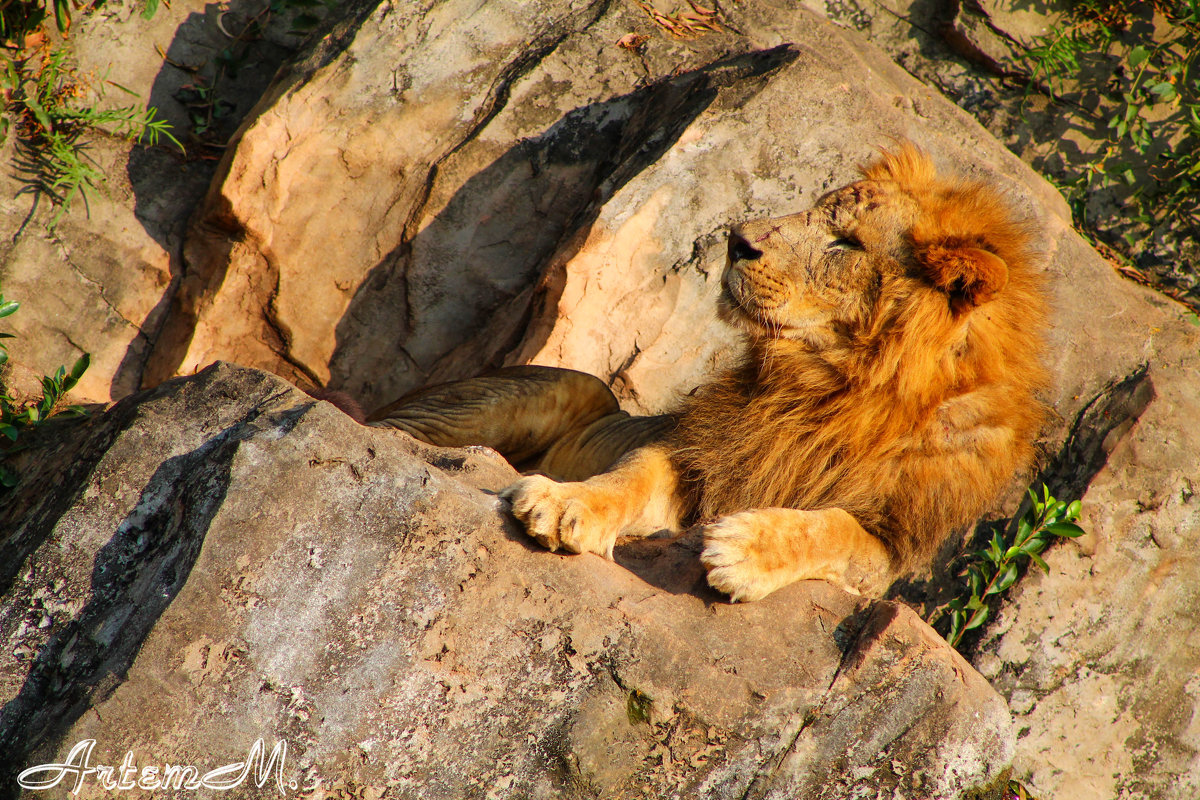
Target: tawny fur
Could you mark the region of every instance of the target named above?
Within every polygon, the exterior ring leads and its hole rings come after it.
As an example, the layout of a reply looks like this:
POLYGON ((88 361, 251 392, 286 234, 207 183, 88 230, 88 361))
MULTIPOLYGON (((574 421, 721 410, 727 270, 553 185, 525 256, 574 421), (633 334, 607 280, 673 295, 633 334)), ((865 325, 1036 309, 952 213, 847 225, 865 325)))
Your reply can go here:
POLYGON ((782 322, 767 315, 751 328, 750 349, 742 365, 697 392, 683 407, 672 442, 674 459, 701 522, 751 508, 843 509, 886 544, 897 572, 926 561, 949 532, 971 522, 1033 456, 1032 443, 1045 415, 1036 395, 1046 378, 1039 358, 1045 314, 1030 227, 998 200, 994 189, 970 181, 938 179, 927 156, 909 145, 862 169, 866 181, 841 191, 842 200, 857 209, 845 218, 869 260, 865 285, 821 299, 839 306, 838 322, 818 345, 773 333, 782 322))

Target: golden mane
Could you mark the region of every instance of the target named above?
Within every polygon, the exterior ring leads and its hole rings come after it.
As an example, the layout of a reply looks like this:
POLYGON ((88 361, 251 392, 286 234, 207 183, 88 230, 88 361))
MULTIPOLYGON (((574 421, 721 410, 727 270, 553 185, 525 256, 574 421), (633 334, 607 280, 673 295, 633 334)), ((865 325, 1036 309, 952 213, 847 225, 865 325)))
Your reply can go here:
POLYGON ((753 334, 743 363, 684 402, 673 439, 673 460, 694 498, 697 519, 709 520, 737 510, 758 508, 843 509, 886 543, 898 570, 930 557, 946 534, 973 521, 1033 456, 1032 442, 1045 416, 1036 395, 1046 380, 1040 357, 1045 316, 1033 227, 999 200, 994 189, 969 180, 939 178, 929 157, 912 145, 904 145, 861 168, 873 204, 906 216, 905 235, 887 257, 871 256, 882 287, 864 314, 865 326, 847 333, 832 347, 818 348, 787 338, 753 334))

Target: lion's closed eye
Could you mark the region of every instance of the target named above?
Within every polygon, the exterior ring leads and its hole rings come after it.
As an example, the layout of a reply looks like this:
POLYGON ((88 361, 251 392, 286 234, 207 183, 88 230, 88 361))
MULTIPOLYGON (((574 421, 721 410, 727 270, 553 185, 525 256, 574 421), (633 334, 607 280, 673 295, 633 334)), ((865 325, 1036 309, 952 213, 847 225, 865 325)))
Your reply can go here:
POLYGON ((838 238, 830 242, 825 248, 826 252, 842 250, 863 250, 863 245, 860 241, 852 236, 846 235, 838 238))

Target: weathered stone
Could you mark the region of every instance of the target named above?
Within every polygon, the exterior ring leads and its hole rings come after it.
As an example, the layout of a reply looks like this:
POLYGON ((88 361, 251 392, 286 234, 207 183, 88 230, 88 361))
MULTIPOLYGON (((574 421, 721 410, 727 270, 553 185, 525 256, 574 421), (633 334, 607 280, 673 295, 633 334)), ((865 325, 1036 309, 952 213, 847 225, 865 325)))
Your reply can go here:
POLYGON ((103 110, 128 107, 153 107, 187 149, 186 155, 163 136, 157 146, 140 146, 96 131, 83 136, 84 154, 105 178, 102 186, 76 198, 62 218, 47 198, 30 192, 34 174, 21 167, 13 135, 0 146, 0 158, 8 167, 0 175, 0 284, 7 297, 23 302, 19 313, 4 320, 6 331, 17 334, 9 343, 12 360, 5 373, 5 385, 19 396, 40 393, 39 378, 89 352, 92 364, 72 395, 77 401, 110 402, 142 388, 145 365, 181 271, 180 252, 187 221, 211 180, 214 170, 213 143, 230 134, 260 95, 284 57, 293 51, 300 40, 286 33, 287 20, 255 8, 265 38, 255 40, 235 62, 218 68, 221 52, 240 47, 224 29, 242 30, 247 24, 247 2, 237 0, 219 5, 196 0, 161 3, 151 19, 143 19, 141 0, 111 0, 88 14, 76 14, 69 39, 59 44, 67 53, 81 94, 73 103, 103 110), (194 135, 192 120, 178 98, 181 87, 197 83, 211 90, 219 115, 203 142, 194 135))
MULTIPOLYGON (((1199 466, 1200 431, 1193 421, 1200 417, 1193 338, 1183 360, 1155 358, 1142 392, 1158 395, 1124 437, 1119 425, 1101 444, 1106 462, 1084 494, 1086 537, 1049 552, 1050 575, 1032 571, 1021 583, 980 646, 976 663, 988 663, 987 676, 1008 698, 1020 729, 1015 768, 1040 794, 1099 800, 1107 798, 1193 799, 1200 791, 1200 693, 1196 676, 1200 647, 1193 630, 1200 610, 1200 568, 1194 555, 1200 530, 1199 466)), ((1113 408, 1115 421, 1122 421, 1120 403, 1113 408)))
MULTIPOLYGON (((683 45, 656 35, 638 52, 615 44, 629 30, 655 31, 635 9, 597 4, 576 8, 548 3, 537 14, 490 3, 480 19, 440 6, 433 10, 379 8, 340 55, 310 59, 276 84, 278 100, 245 128, 188 239, 184 285, 155 358, 161 372, 190 371, 219 356, 265 368, 303 382, 331 383, 374 407, 426 382, 474 374, 486 363, 566 363, 616 381, 622 397, 636 409, 659 408, 728 358, 732 334, 710 324, 712 288, 719 277, 720 231, 736 220, 804 208, 822 191, 842 181, 889 136, 909 136, 939 152, 954 152, 949 140, 967 138, 958 160, 970 165, 987 137, 965 127, 962 116, 873 50, 805 13, 745 9, 731 19, 732 29, 683 45), (679 328, 710 329, 703 342, 672 335, 679 328), (571 313, 570 327, 551 331, 560 313, 571 313)), ((1014 180, 1023 171, 1016 159, 995 148, 992 169, 1014 180)), ((1039 203, 1061 206, 1061 199, 1041 182, 1026 181, 1039 203)))
MULTIPOLYGON (((1191 798, 1200 772, 1194 649, 1189 636, 1196 572, 1196 368, 1200 337, 1164 299, 1123 282, 1071 229, 1063 199, 956 109, 856 36, 800 12, 749 4, 729 11, 732 30, 684 43, 665 39, 630 4, 487 4, 473 16, 452 3, 354 12, 276 83, 235 144, 188 240, 184 285, 154 359, 160 376, 232 356, 298 379, 343 386, 370 406, 417 384, 523 360, 588 369, 611 381, 629 410, 659 410, 735 354, 736 340, 711 314, 724 228, 747 217, 792 212, 855 175, 853 166, 894 135, 916 139, 943 167, 982 177, 1042 219, 1056 325, 1050 343, 1057 422, 1046 438, 1053 489, 1082 494, 1089 537, 1050 550, 1051 576, 1028 575, 981 645, 979 663, 1029 729, 1016 746, 1016 772, 1037 790, 1086 798, 1191 798), (1075 440, 1067 432, 1094 396, 1126 378, 1130 397, 1085 420, 1075 440), (636 51, 615 45, 630 30, 651 37, 636 51)), ((875 670, 893 656, 930 677, 956 665, 902 611, 883 637, 860 641, 843 661, 820 636, 854 614, 848 599, 816 584, 794 587, 755 607, 708 606, 690 544, 626 549, 618 566, 527 551, 487 500, 430 470, 433 489, 416 488, 424 469, 410 450, 287 394, 250 421, 256 382, 205 400, 195 386, 221 384, 211 374, 142 406, 122 406, 90 435, 103 437, 167 399, 210 419, 179 440, 119 437, 109 457, 99 439, 64 473, 30 455, 27 486, 63 487, 34 509, 28 487, 7 513, 23 523, 10 565, 49 564, 75 593, 14 582, 4 636, 25 626, 5 692, 21 692, 30 660, 62 656, 49 637, 133 604, 117 585, 85 609, 93 567, 128 545, 139 518, 118 530, 135 503, 190 511, 152 523, 180 553, 138 563, 193 565, 187 578, 162 572, 175 598, 132 617, 128 648, 103 655, 93 643, 48 712, 67 720, 30 759, 64 754, 74 738, 101 731, 109 762, 136 745, 140 759, 191 758, 211 767, 236 759, 262 730, 283 732, 330 775, 401 794, 424 780, 448 796, 659 792, 745 792, 758 774, 778 776, 755 791, 846 796, 841 778, 881 787, 917 796, 914 763, 930 796, 951 796, 977 777, 991 779, 1006 759, 997 717, 981 731, 994 745, 952 743, 962 726, 920 728, 889 748, 890 718, 871 713, 880 680, 908 698, 926 697, 924 680, 875 670), (417 630, 460 583, 483 607, 519 609, 507 622, 449 615, 435 633, 417 630), (506 700, 562 680, 563 698, 537 693, 535 706, 563 710, 550 728, 506 710, 506 700), (463 522, 404 534, 410 495, 463 522), (165 709, 196 709, 166 732, 134 733, 161 690, 165 709), (435 776, 431 749, 471 726, 481 731, 435 776), (673 662, 700 654, 737 668, 737 676, 673 662), (74 564, 52 565, 58 542, 84 548, 74 564), (253 509, 225 515, 231 492, 254 497, 253 509), (202 480, 226 489, 220 508, 206 503, 202 480), (751 713, 741 689, 750 684, 766 694, 751 713), (116 480, 125 457, 140 463, 137 478, 116 480), (845 733, 867 718, 882 738, 845 733), (266 413, 297 416, 291 433, 266 413), (218 441, 202 429, 239 431, 218 441), (947 754, 962 754, 957 779, 947 754)), ((44 687, 35 681, 6 730, 32 731, 44 687)), ((456 455, 465 466, 490 464, 492 489, 512 475, 482 455, 456 455)), ((886 603, 867 614, 870 631, 891 614, 886 603)))
MULTIPOLYGON (((993 778, 1012 756, 1008 710, 983 679, 908 609, 888 602, 863 603, 820 581, 800 583, 757 604, 729 605, 705 586, 694 540, 644 542, 625 548, 615 564, 594 556, 553 556, 528 542, 488 492, 516 476, 492 451, 429 449, 394 431, 366 428, 265 373, 220 364, 125 402, 63 437, 66 449, 32 467, 71 478, 32 490, 32 508, 5 520, 3 598, 0 604, 0 749, 6 786, 20 769, 64 760, 79 740, 96 739, 90 764, 119 765, 129 750, 137 767, 195 764, 202 772, 244 759, 256 739, 288 742, 282 780, 316 788, 309 796, 466 797, 954 797, 993 778)), ((80 797, 105 796, 96 777, 86 777, 80 797)), ((250 779, 233 796, 258 796, 250 779)))

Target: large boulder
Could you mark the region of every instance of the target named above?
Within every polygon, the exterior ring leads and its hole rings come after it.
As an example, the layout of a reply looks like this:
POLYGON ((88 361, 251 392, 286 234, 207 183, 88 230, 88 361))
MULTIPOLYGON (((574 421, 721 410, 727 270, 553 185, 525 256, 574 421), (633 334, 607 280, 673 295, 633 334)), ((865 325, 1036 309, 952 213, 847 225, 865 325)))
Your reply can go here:
MULTIPOLYGON (((875 147, 905 136, 927 148, 942 167, 990 180, 1014 204, 1041 220, 1053 306, 1050 360, 1056 421, 1046 435, 1046 478, 1060 495, 1082 496, 1089 537, 1053 549, 1055 572, 1024 578, 980 646, 978 664, 1005 694, 1023 723, 1015 751, 1015 772, 1036 788, 1079 798, 1190 798, 1200 777, 1194 654, 1186 632, 1200 581, 1192 544, 1199 532, 1195 422, 1199 334, 1178 307, 1121 279, 1072 229, 1061 197, 964 114, 864 41, 802 10, 767 9, 763 3, 729 10, 720 31, 684 41, 670 40, 632 3, 359 4, 278 79, 232 143, 186 239, 179 289, 146 367, 153 381, 232 358, 303 383, 330 383, 372 406, 425 382, 474 373, 491 365, 533 362, 592 370, 612 384, 628 410, 660 410, 734 355, 736 340, 712 315, 725 227, 749 216, 778 215, 804 207, 852 177, 875 147)), ((790 752, 763 746, 757 767, 726 784, 714 777, 702 790, 836 794, 831 780, 892 791, 868 753, 889 753, 890 729, 875 716, 876 738, 839 721, 857 719, 874 696, 843 681, 871 681, 887 658, 970 669, 937 648, 908 612, 886 605, 858 608, 836 593, 810 585, 793 587, 758 607, 711 606, 704 626, 681 622, 675 606, 705 605, 688 543, 621 556, 634 574, 588 560, 525 552, 487 499, 474 491, 451 491, 467 524, 417 538, 462 538, 467 555, 438 551, 445 573, 386 530, 412 510, 372 517, 417 489, 411 476, 386 491, 366 481, 360 498, 330 507, 315 504, 316 484, 290 492, 287 501, 261 501, 296 472, 271 465, 286 448, 261 456, 257 503, 234 533, 215 534, 225 506, 189 480, 194 472, 228 499, 238 466, 259 444, 300 441, 247 418, 238 434, 204 449, 206 438, 139 454, 133 439, 124 439, 143 481, 106 483, 97 454, 56 479, 66 491, 22 519, 11 568, 17 577, 77 540, 95 554, 72 567, 87 573, 100 566, 97 592, 153 590, 152 572, 106 565, 136 548, 182 548, 179 555, 148 555, 174 600, 126 618, 145 634, 114 650, 111 670, 102 644, 127 641, 83 613, 82 597, 14 583, 5 607, 26 625, 8 691, 26 698, 5 710, 7 728, 27 737, 44 718, 68 720, 46 728, 27 759, 63 756, 87 732, 128 717, 87 706, 117 701, 132 709, 166 685, 156 677, 128 689, 143 658, 175 677, 197 664, 221 674, 245 667, 248 652, 268 666, 259 694, 212 694, 186 722, 264 719, 283 705, 298 732, 315 730, 307 701, 343 687, 333 672, 287 672, 310 655, 331 670, 344 661, 359 670, 347 698, 403 658, 365 639, 366 651, 333 643, 378 617, 405 632, 401 607, 421 607, 405 576, 368 599, 284 572, 211 583, 199 594, 221 610, 233 596, 277 611, 250 645, 224 649, 228 636, 160 627, 201 580, 217 581, 204 558, 231 560, 238 575, 267 561, 242 553, 239 537, 257 514, 305 564, 307 541, 370 574, 411 576, 412 586, 457 585, 502 542, 509 556, 492 581, 464 582, 464 591, 502 593, 524 558, 539 578, 525 578, 532 598, 579 594, 588 601, 546 625, 546 637, 566 637, 580 618, 613 620, 614 585, 649 593, 638 607, 670 609, 673 623, 632 628, 609 690, 613 705, 579 699, 600 690, 589 661, 610 645, 569 645, 584 661, 552 670, 549 645, 534 657, 519 623, 492 633, 454 629, 483 676, 460 681, 448 670, 443 702, 475 703, 487 720, 493 699, 536 690, 552 672, 564 682, 564 709, 552 736, 525 717, 477 724, 514 748, 507 738, 530 731, 522 765, 557 763, 538 742, 567 742, 565 774, 609 796, 675 772, 676 758, 641 739, 690 729, 690 714, 714 729, 714 743, 744 706, 732 690, 722 697, 732 717, 714 717, 700 701, 671 717, 680 698, 700 697, 703 675, 641 653, 665 652, 648 643, 681 635, 670 651, 690 654, 709 646, 706 625, 729 623, 729 659, 779 645, 806 664, 817 644, 790 644, 795 630, 905 628, 906 633, 870 638, 872 657, 812 673, 836 681, 822 709, 847 709, 804 723, 805 688, 775 723, 746 722, 739 743, 803 733, 790 752), (57 676, 70 624, 93 638, 87 675, 57 676), (361 514, 377 531, 346 534, 358 542, 350 551, 333 544, 361 514), (641 720, 648 697, 653 709, 646 727, 605 728, 612 713, 641 720), (91 526, 70 527, 107 503, 126 511, 91 526), (482 651, 509 647, 500 673, 489 672, 482 651), (316 599, 320 620, 293 609, 296 596, 316 599), (45 686, 69 687, 37 717, 45 686), (516 691, 515 677, 529 663, 531 680, 516 691), (144 493, 147 511, 125 519, 144 493), (30 681, 30 661, 50 677, 30 681), (676 577, 654 577, 678 560, 676 577)), ((934 744, 963 740, 965 723, 930 723, 926 752, 904 743, 892 767, 903 797, 920 791, 906 776, 940 782, 946 796, 992 777, 1005 758, 1001 725, 984 726, 996 746, 934 744), (947 757, 952 747, 966 760, 959 765, 921 760, 947 757)), ((410 764, 468 717, 440 716, 390 751, 373 733, 354 740, 362 752, 323 775, 350 774, 375 786, 391 764, 410 764)), ((225 763, 263 731, 287 733, 284 724, 248 722, 239 738, 208 728, 211 742, 238 744, 211 756, 185 747, 184 733, 146 734, 146 758, 225 763)), ((341 458, 350 477, 372 462, 360 453, 387 452, 423 476, 413 453, 380 433, 337 430, 316 462, 341 458)), ((509 762, 477 739, 454 758, 493 769, 509 762)), ((248 413, 233 389, 212 425, 228 429, 248 413)), ((720 758, 698 761, 709 776, 735 762, 727 736, 720 758)), ((328 712, 320 726, 369 723, 328 712)), ((886 677, 905 696, 926 696, 899 677, 886 677)), ((297 415, 297 431, 325 411, 297 415)), ((213 631, 231 621, 211 610, 213 631)))
POLYGON ((183 283, 152 361, 162 377, 224 358, 274 371, 293 380, 343 388, 370 408, 430 381, 473 374, 486 365, 527 362, 570 365, 616 382, 619 395, 637 410, 660 409, 727 357, 734 337, 713 319, 712 291, 720 275, 724 229, 743 218, 801 210, 823 192, 854 177, 854 167, 893 137, 911 137, 951 163, 994 180, 1024 203, 1066 212, 1061 198, 955 109, 862 42, 806 13, 744 9, 719 33, 684 43, 670 41, 632 6, 545 0, 537 4, 493 2, 468 15, 455 4, 380 6, 370 18, 347 21, 339 53, 326 46, 281 77, 258 115, 243 127, 188 236, 183 283), (652 37, 636 49, 617 45, 630 32, 652 37))
MULTIPOLYGON (((25 495, 3 522, 0 616, 0 783, 8 792, 18 772, 44 764, 84 763, 78 743, 95 740, 86 765, 120 766, 129 751, 138 770, 194 764, 200 773, 245 760, 258 738, 288 748, 266 785, 317 797, 744 798, 959 797, 992 784, 1011 758, 1012 730, 1006 705, 977 673, 904 605, 858 600, 820 581, 805 581, 756 604, 730 605, 705 585, 694 540, 643 543, 619 553, 618 561, 549 554, 520 533, 493 492, 517 476, 492 450, 434 450, 392 430, 367 428, 266 373, 221 364, 120 404, 87 426, 61 431, 28 468, 33 479, 63 476, 25 495)), ((81 784, 80 797, 107 796, 100 777, 46 770, 26 774, 25 783, 62 777, 59 793, 81 784)), ((253 772, 231 796, 259 796, 253 772)))

